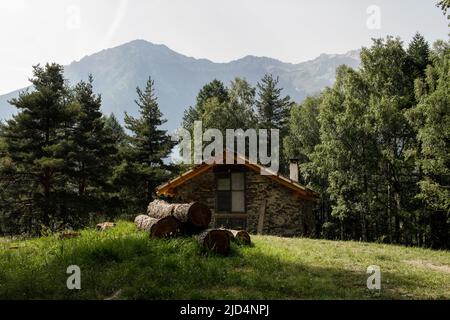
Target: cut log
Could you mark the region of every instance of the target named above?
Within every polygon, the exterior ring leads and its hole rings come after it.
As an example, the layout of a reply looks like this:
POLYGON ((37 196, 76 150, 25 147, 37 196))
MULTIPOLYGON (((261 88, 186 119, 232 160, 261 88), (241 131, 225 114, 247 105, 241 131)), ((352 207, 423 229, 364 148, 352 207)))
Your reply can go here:
POLYGON ((212 230, 207 230, 199 234, 197 237, 198 242, 206 249, 220 254, 227 254, 230 249, 230 238, 228 230, 216 229, 212 230))
POLYGON ((102 222, 104 223, 100 223, 96 225, 96 229, 99 231, 103 231, 107 229, 112 228, 116 226, 116 224, 111 222, 102 222))
POLYGON ((250 245, 251 243, 251 238, 248 232, 243 230, 228 230, 232 235, 233 236, 231 239, 238 243, 245 245, 250 245))
POLYGON ((178 233, 179 226, 179 222, 174 217, 170 216, 159 219, 152 218, 146 215, 141 215, 136 217, 135 223, 138 228, 149 232, 151 238, 164 238, 174 236, 178 233))
POLYGON ((155 200, 148 205, 147 213, 150 217, 158 219, 170 216, 174 217, 181 222, 186 224, 195 228, 202 229, 207 228, 211 220, 211 212, 208 207, 200 203, 196 202, 191 203, 187 204, 170 204, 164 201, 160 200, 155 200))

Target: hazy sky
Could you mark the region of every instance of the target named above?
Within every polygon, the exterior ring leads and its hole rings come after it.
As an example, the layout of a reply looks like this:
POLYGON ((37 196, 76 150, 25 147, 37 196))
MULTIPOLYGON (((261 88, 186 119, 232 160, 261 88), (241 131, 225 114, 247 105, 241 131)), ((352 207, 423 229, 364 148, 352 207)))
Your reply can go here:
POLYGON ((242 0, 19 0, 0 0, 0 94, 28 85, 32 64, 54 61, 63 64, 67 64, 86 55, 139 38, 156 43, 163 43, 178 52, 198 58, 206 58, 218 62, 230 61, 248 55, 268 56, 288 62, 299 62, 314 58, 322 53, 341 53, 370 44, 371 38, 389 35, 399 36, 407 42, 417 30, 430 41, 448 38, 447 21, 435 4, 434 0, 242 0))

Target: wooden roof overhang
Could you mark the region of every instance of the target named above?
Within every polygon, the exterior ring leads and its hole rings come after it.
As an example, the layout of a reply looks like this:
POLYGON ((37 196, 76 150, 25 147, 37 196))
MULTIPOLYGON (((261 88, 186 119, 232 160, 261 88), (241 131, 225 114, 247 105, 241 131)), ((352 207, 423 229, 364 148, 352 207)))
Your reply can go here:
MULTIPOLYGON (((264 175, 282 185, 293 191, 294 195, 303 199, 315 201, 319 198, 319 194, 314 191, 299 184, 279 174, 272 172, 266 168, 258 164, 253 163, 244 157, 234 153, 233 156, 237 164, 243 165, 251 170, 261 174, 264 170, 264 175)), ((156 192, 158 196, 165 196, 172 197, 176 195, 176 188, 181 185, 215 166, 226 165, 225 156, 225 152, 215 158, 198 165, 190 170, 162 185, 156 188, 156 192), (222 161, 216 161, 223 156, 222 161)))

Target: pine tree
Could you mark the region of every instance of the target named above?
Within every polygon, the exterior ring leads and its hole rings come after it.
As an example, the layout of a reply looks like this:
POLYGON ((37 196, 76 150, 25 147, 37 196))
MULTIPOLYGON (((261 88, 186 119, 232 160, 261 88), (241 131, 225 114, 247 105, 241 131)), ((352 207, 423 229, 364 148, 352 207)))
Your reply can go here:
MULTIPOLYGON (((258 98, 256 102, 256 109, 258 125, 258 129, 276 129, 280 130, 280 144, 278 152, 280 156, 279 163, 280 170, 282 173, 286 173, 288 164, 288 159, 284 158, 285 153, 283 150, 282 142, 288 131, 288 121, 290 113, 290 110, 293 104, 289 96, 282 97, 282 88, 278 87, 279 79, 274 77, 270 74, 266 74, 262 80, 257 84, 258 92, 258 98)), ((270 131, 269 131, 267 139, 267 150, 272 150, 272 139, 270 131)))
POLYGON ((145 205, 152 200, 155 187, 167 180, 170 175, 169 168, 164 162, 171 152, 175 144, 165 130, 160 127, 167 121, 163 117, 158 105, 154 90, 154 82, 150 77, 144 91, 137 87, 138 99, 134 101, 139 107, 140 117, 136 118, 125 114, 125 121, 126 127, 132 133, 129 139, 126 160, 119 168, 119 173, 129 186, 133 193, 133 197, 142 205, 145 205))
POLYGON ((111 113, 110 115, 105 117, 105 126, 110 132, 114 141, 115 141, 120 145, 122 145, 126 140, 126 133, 114 114, 115 113, 111 113))
POLYGON ((281 97, 282 88, 278 88, 279 78, 275 78, 270 74, 266 74, 262 80, 257 84, 258 92, 258 99, 256 103, 259 125, 260 128, 269 129, 275 129, 286 130, 289 115, 292 104, 291 100, 289 96, 281 97))
POLYGON ((44 68, 38 65, 33 67, 33 77, 31 81, 34 87, 32 92, 22 92, 19 97, 10 101, 19 111, 13 118, 7 121, 2 134, 14 169, 13 175, 17 181, 21 180, 21 187, 14 190, 17 207, 24 208, 23 214, 27 214, 36 220, 36 224, 50 225, 50 220, 57 214, 58 206, 62 206, 62 197, 55 197, 60 191, 64 192, 64 187, 67 181, 66 177, 63 173, 65 164, 67 147, 66 142, 76 119, 78 110, 68 99, 68 90, 63 77, 63 66, 55 64, 47 64, 44 68))
POLYGON ((105 185, 107 178, 110 174, 110 169, 108 165, 112 156, 117 152, 114 137, 106 130, 105 121, 101 112, 101 97, 93 92, 93 79, 90 75, 88 82, 81 81, 75 87, 73 91, 74 100, 77 104, 80 110, 77 120, 76 125, 72 131, 71 137, 73 148, 66 159, 66 163, 70 164, 68 173, 75 182, 78 192, 78 196, 84 197, 87 191, 94 193, 98 192, 101 187, 105 185))
POLYGON ((430 63, 429 54, 430 56, 430 51, 429 44, 421 34, 416 33, 409 45, 407 52, 409 58, 411 63, 411 71, 414 78, 424 77, 426 68, 430 63))

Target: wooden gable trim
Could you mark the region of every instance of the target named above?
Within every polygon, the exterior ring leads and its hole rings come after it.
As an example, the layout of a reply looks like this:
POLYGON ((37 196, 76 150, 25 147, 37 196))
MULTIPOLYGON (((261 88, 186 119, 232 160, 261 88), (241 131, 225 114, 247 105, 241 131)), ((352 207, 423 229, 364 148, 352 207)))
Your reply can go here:
MULTIPOLYGON (((156 192, 158 196, 175 196, 175 188, 198 175, 217 165, 226 165, 224 160, 224 164, 210 164, 204 163, 199 165, 176 178, 157 188, 156 192)), ((265 175, 269 178, 288 188, 301 198, 308 200, 315 201, 319 198, 319 195, 315 192, 300 185, 288 179, 277 174, 273 173, 272 175, 265 175)), ((235 161, 238 157, 245 163, 236 163, 242 165, 260 174, 263 169, 269 173, 271 172, 269 170, 257 164, 250 163, 246 158, 234 153, 235 161)), ((217 156, 225 160, 225 152, 221 155, 217 156)))
POLYGON ((156 191, 157 195, 164 196, 174 196, 174 189, 180 185, 191 179, 196 176, 206 171, 211 168, 211 165, 203 164, 202 164, 190 170, 178 177, 170 181, 165 184, 158 187, 156 191))

